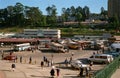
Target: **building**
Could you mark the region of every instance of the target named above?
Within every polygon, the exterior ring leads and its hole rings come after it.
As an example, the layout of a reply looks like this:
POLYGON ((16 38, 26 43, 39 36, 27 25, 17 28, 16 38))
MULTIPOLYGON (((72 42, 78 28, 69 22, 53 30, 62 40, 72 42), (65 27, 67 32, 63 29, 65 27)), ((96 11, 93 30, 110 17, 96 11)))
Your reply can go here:
POLYGON ((61 31, 58 29, 24 29, 24 33, 23 31, 24 37, 31 38, 41 37, 50 38, 60 38, 61 36, 61 31))
POLYGON ((10 38, 16 35, 16 33, 0 33, 0 38, 10 38))
POLYGON ((61 31, 57 29, 43 29, 42 32, 44 37, 55 38, 61 38, 61 31))
POLYGON ((43 34, 41 30, 37 29, 24 29, 23 32, 24 37, 30 38, 41 37, 43 36, 43 34))
POLYGON ((112 17, 117 16, 120 20, 120 0, 108 0, 108 16, 110 17, 112 17))

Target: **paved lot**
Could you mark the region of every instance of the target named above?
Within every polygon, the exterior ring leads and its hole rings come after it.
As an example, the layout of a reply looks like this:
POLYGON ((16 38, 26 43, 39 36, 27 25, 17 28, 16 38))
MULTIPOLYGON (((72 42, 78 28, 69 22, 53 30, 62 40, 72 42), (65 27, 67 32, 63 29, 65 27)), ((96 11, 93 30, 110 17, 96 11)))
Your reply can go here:
POLYGON ((120 68, 118 69, 117 69, 113 75, 112 74, 111 78, 120 78, 120 68))
MULTIPOLYGON (((73 59, 77 59, 86 58, 90 56, 93 52, 92 50, 72 50, 68 53, 56 53, 43 51, 35 50, 32 54, 31 50, 30 52, 24 51, 26 52, 18 52, 14 53, 18 58, 17 63, 15 63, 16 65, 16 69, 13 73, 13 71, 11 71, 11 65, 13 62, 6 61, 0 60, 0 67, 1 65, 0 70, 2 71, 1 74, 2 77, 0 78, 48 78, 50 77, 50 73, 49 73, 51 69, 51 67, 45 67, 42 69, 40 65, 41 60, 42 62, 43 56, 46 56, 50 61, 51 59, 51 55, 55 56, 53 58, 54 63, 56 63, 63 62, 65 59, 70 57, 73 51, 74 53, 73 59), (27 63, 29 62, 29 57, 31 56, 32 58, 32 62, 31 64, 27 63), (20 60, 19 58, 21 55, 23 58, 22 64, 21 62, 20 64, 20 60)), ((79 72, 80 71, 72 69, 69 65, 69 67, 68 67, 63 66, 59 67, 61 72, 60 73, 60 77, 58 78, 77 78, 77 76, 79 72)), ((93 65, 92 69, 94 70, 92 71, 96 71, 104 67, 106 65, 93 65)), ((58 66, 59 65, 55 65, 57 69, 58 66)))

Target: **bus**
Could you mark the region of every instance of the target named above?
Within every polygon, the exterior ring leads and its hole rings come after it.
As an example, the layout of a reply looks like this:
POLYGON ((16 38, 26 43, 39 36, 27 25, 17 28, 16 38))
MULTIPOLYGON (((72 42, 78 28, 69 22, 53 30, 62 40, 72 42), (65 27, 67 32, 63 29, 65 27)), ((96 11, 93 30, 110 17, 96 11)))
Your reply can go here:
POLYGON ((28 49, 31 48, 30 43, 24 43, 22 44, 18 44, 14 46, 14 50, 17 51, 23 51, 28 49))
POLYGON ((62 53, 69 52, 69 49, 65 46, 61 44, 53 42, 51 44, 51 50, 58 52, 64 52, 62 53))

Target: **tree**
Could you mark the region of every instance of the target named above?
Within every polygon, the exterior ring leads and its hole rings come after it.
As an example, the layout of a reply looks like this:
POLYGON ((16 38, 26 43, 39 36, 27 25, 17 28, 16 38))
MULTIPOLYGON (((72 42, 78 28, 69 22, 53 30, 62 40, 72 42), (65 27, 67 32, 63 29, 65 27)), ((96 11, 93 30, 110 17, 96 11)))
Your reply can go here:
POLYGON ((46 9, 48 17, 49 15, 50 17, 52 13, 52 9, 49 5, 46 9))
POLYGON ((66 21, 69 21, 70 19, 70 8, 67 8, 65 14, 66 21))
POLYGON ((48 6, 46 9, 48 15, 47 16, 47 20, 46 20, 48 25, 55 25, 57 21, 57 14, 56 10, 57 10, 55 5, 50 6, 52 7, 48 6))
POLYGON ((82 20, 83 15, 82 14, 82 8, 80 6, 76 8, 76 20, 80 23, 82 20))
POLYGON ((86 5, 83 9, 83 18, 84 20, 89 18, 90 12, 88 5, 87 7, 86 5))
POLYGON ((120 24, 119 19, 117 15, 115 15, 114 18, 114 22, 113 22, 116 29, 116 30, 120 30, 120 24))
POLYGON ((1 22, 4 26, 8 24, 8 12, 6 7, 5 9, 1 9, 0 12, 0 16, 1 22))
POLYGON ((14 17, 15 21, 15 25, 22 26, 24 23, 24 8, 23 4, 19 3, 16 3, 15 7, 14 5, 14 15, 15 13, 14 17))
POLYGON ((70 16, 72 21, 75 21, 76 10, 74 6, 71 6, 70 11, 70 16))
POLYGON ((62 18, 62 22, 65 22, 66 20, 65 16, 67 15, 65 15, 66 9, 67 8, 62 8, 62 12, 61 16, 62 18))
POLYGON ((103 8, 105 7, 101 7, 101 14, 100 12, 101 18, 99 19, 104 20, 108 20, 108 12, 103 8))
POLYGON ((27 9, 26 14, 26 18, 30 21, 32 26, 34 26, 42 24, 41 21, 42 23, 42 13, 39 9, 38 7, 26 7, 27 9))

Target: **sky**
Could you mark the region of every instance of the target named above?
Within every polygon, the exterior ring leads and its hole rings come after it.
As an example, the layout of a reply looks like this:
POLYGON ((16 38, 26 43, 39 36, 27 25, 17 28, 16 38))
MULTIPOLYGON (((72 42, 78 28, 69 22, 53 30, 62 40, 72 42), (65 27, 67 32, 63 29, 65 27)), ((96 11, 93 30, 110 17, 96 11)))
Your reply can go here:
POLYGON ((50 6, 55 5, 56 6, 58 15, 59 15, 63 12, 62 11, 61 12, 62 8, 70 8, 72 6, 76 7, 75 8, 79 6, 81 6, 83 9, 84 6, 88 6, 90 10, 91 13, 100 13, 101 11, 101 7, 104 7, 105 10, 107 10, 107 4, 108 0, 0 0, 0 9, 3 9, 7 7, 8 6, 12 5, 13 6, 18 2, 22 3, 24 6, 39 7, 39 8, 43 13, 45 16, 47 14, 46 9, 49 5, 50 6))

